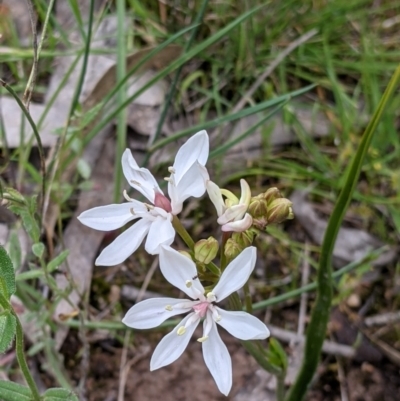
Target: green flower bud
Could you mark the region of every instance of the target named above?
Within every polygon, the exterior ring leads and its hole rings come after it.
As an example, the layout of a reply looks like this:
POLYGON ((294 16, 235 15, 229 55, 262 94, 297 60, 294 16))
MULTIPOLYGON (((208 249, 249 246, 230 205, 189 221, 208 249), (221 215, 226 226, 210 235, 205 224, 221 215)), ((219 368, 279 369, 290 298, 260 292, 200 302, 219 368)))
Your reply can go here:
POLYGON ((232 239, 241 249, 241 251, 248 247, 252 244, 255 235, 254 231, 250 230, 247 230, 243 232, 236 232, 232 234, 232 239))
POLYGON ((268 209, 267 215, 268 225, 273 223, 277 224, 282 222, 286 220, 286 219, 290 219, 294 218, 292 207, 292 202, 288 199, 284 198, 280 198, 272 201, 268 209))
POLYGON ((269 188, 263 195, 264 198, 269 206, 273 201, 277 199, 282 198, 282 196, 280 192, 277 187, 271 187, 273 188, 269 188))
POLYGON ((197 242, 194 247, 195 258, 199 263, 209 264, 216 256, 218 252, 219 246, 218 242, 214 237, 209 237, 207 240, 203 239, 197 242))
POLYGON ((248 213, 254 218, 252 219, 264 216, 267 214, 267 202, 264 197, 264 194, 261 194, 251 198, 250 204, 248 209, 248 213))
POLYGON ((229 238, 226 243, 225 246, 224 251, 225 255, 229 261, 233 260, 236 257, 242 252, 243 248, 235 241, 231 238, 229 238))

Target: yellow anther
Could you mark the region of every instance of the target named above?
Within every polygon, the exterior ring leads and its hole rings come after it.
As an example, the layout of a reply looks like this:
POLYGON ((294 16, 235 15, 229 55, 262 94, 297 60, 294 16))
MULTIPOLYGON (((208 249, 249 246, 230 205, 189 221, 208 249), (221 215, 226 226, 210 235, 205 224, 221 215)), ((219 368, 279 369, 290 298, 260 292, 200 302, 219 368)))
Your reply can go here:
POLYGON ((170 311, 174 310, 172 309, 174 308, 170 305, 166 305, 165 308, 165 310, 170 311))
POLYGON ((169 173, 174 174, 175 173, 175 169, 171 166, 169 167, 168 168, 169 173))
POLYGON ((212 292, 208 292, 206 296, 208 301, 211 302, 215 301, 216 299, 215 294, 212 292))
POLYGON ((181 335, 185 334, 186 330, 187 329, 183 326, 179 327, 177 331, 177 335, 181 336, 181 335))
POLYGON ((185 284, 187 288, 191 288, 193 284, 191 280, 186 280, 185 284))
POLYGON ((201 343, 205 342, 208 338, 208 336, 204 336, 202 337, 197 339, 197 341, 201 343))
POLYGON ((222 319, 221 315, 218 315, 215 319, 216 322, 218 322, 222 319))

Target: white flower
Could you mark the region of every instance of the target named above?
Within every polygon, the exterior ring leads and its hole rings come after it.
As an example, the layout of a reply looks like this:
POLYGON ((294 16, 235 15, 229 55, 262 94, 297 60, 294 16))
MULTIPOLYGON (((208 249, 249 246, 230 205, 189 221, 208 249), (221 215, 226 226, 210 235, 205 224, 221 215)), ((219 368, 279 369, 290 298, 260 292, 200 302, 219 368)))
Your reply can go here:
POLYGON ((137 329, 148 329, 158 326, 168 318, 186 312, 190 312, 171 332, 163 338, 154 351, 150 364, 150 369, 154 370, 170 364, 180 357, 187 345, 201 318, 204 318, 202 337, 197 340, 202 343, 203 355, 205 362, 221 392, 226 395, 230 392, 232 381, 232 371, 231 360, 228 350, 218 334, 216 322, 232 335, 242 340, 265 339, 271 334, 265 324, 255 317, 245 312, 239 311, 226 311, 215 305, 243 286, 247 281, 254 268, 256 259, 256 247, 247 248, 229 264, 222 274, 218 283, 211 292, 206 293, 197 276, 196 266, 190 259, 169 247, 162 245, 160 253, 160 267, 163 274, 168 281, 193 299, 156 298, 143 301, 133 306, 127 313, 123 320, 124 325, 137 329))
POLYGON ((207 182, 206 186, 209 196, 215 207, 218 215, 218 219, 217 221, 221 226, 222 231, 227 232, 231 231, 238 232, 242 232, 251 227, 253 221, 251 215, 247 212, 251 198, 251 191, 247 182, 243 179, 240 180, 241 188, 241 197, 239 200, 231 191, 224 189, 220 189, 216 184, 211 181, 207 182), (224 200, 222 194, 227 198, 224 200))
POLYGON ((141 219, 118 236, 110 245, 105 248, 96 260, 95 265, 111 266, 122 262, 137 249, 147 234, 145 246, 146 251, 151 254, 159 254, 161 244, 171 245, 175 236, 175 231, 172 225, 173 216, 181 212, 183 203, 189 196, 200 197, 205 193, 205 184, 209 177, 205 165, 207 161, 209 152, 209 141, 207 132, 203 130, 191 137, 178 151, 173 166, 169 168, 170 177, 166 178, 168 182, 168 191, 171 201, 164 195, 157 182, 148 169, 139 167, 132 155, 130 150, 126 149, 122 157, 122 164, 123 172, 129 184, 144 195, 152 204, 148 204, 129 198, 124 190, 124 195, 128 202, 97 207, 84 212, 77 218, 84 224, 96 230, 109 231, 117 229, 135 219, 141 219))

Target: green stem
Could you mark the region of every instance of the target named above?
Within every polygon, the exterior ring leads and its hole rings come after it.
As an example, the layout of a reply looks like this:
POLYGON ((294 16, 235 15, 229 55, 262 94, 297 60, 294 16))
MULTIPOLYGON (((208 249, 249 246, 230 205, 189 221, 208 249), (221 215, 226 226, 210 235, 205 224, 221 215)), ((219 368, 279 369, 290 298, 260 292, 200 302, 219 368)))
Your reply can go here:
POLYGON ((35 401, 40 401, 40 395, 36 385, 30 372, 25 358, 24 351, 24 340, 22 327, 17 315, 13 310, 12 312, 16 319, 16 353, 18 362, 24 377, 32 393, 33 399, 35 401))
POLYGON ((13 309, 11 305, 7 300, 1 292, 0 294, 0 304, 5 310, 9 310, 14 316, 16 321, 16 337, 15 344, 17 359, 22 372, 25 379, 32 393, 33 399, 35 401, 40 401, 40 395, 36 385, 31 375, 25 358, 24 351, 24 340, 22 327, 19 319, 17 315, 13 309))
POLYGON ((245 303, 246 311, 251 314, 253 311, 251 294, 250 293, 249 286, 248 282, 243 286, 245 297, 245 303))
POLYGON ((276 393, 277 397, 277 401, 284 401, 285 395, 285 374, 278 374, 276 375, 277 379, 277 388, 276 393))
MULTIPOLYGON (((0 85, 4 87, 11 95, 15 99, 23 113, 27 119, 33 131, 37 144, 38 148, 41 167, 42 181, 42 189, 41 204, 40 211, 41 209, 40 215, 44 214, 43 213, 46 185, 46 170, 44 150, 42 144, 40 136, 35 123, 32 118, 29 112, 17 94, 4 80, 0 79, 0 85)), ((39 221, 41 222, 42 220, 40 217, 39 221)))
MULTIPOLYGON (((190 235, 184 227, 181 222, 177 216, 173 216, 173 218, 172 222, 173 226, 176 231, 184 241, 191 251, 194 251, 194 246, 195 244, 193 240, 190 235)), ((220 275, 220 271, 218 267, 213 263, 212 262, 206 265, 206 266, 211 272, 215 274, 219 277, 220 275)))
POLYGON ((231 234, 230 232, 222 232, 222 241, 220 255, 220 265, 221 271, 224 271, 228 263, 227 260, 225 253, 225 246, 227 242, 228 239, 230 238, 231 234))

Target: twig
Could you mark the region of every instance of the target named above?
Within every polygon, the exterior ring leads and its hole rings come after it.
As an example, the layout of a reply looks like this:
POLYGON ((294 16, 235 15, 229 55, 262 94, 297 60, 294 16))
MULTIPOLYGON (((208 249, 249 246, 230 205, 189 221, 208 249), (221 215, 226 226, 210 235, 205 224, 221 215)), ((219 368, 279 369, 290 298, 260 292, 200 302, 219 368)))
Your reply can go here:
POLYGON ((382 325, 392 324, 397 322, 400 321, 400 311, 395 311, 397 312, 390 312, 376 315, 365 318, 363 324, 368 327, 382 325))
POLYGON ((38 47, 36 22, 36 17, 34 7, 32 0, 25 0, 28 8, 31 23, 33 38, 33 63, 31 73, 23 96, 23 100, 26 107, 28 111, 37 75, 38 59, 38 47))
POLYGON ((312 36, 316 35, 318 31, 315 28, 302 35, 281 52, 261 75, 257 79, 247 92, 243 96, 239 102, 236 105, 231 112, 231 114, 237 113, 239 111, 243 108, 248 100, 265 80, 286 57, 293 51, 302 44, 309 40, 312 36))
MULTIPOLYGON (((356 351, 353 347, 336 343, 331 341, 325 340, 322 349, 326 354, 330 354, 340 356, 351 359, 355 356, 356 351)), ((291 331, 280 328, 269 324, 268 327, 271 333, 271 336, 275 337, 280 340, 288 343, 295 342, 303 344, 305 340, 305 336, 299 336, 298 334, 291 331)))

